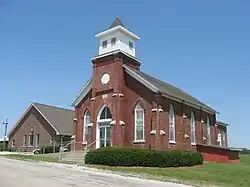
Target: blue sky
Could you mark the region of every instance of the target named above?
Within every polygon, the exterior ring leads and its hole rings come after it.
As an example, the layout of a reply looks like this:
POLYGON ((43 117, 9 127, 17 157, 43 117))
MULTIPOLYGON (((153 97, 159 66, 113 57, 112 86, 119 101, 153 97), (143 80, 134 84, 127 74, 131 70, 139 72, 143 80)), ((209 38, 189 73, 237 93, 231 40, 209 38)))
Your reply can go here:
MULTIPOLYGON (((25 0, 0 0, 0 120, 9 119, 10 127, 14 124, 33 100, 43 103, 69 108, 69 103, 92 74, 91 58, 98 53, 98 41, 94 38, 95 34, 109 26, 115 17, 119 16, 126 27, 142 37, 136 46, 137 56, 142 62, 142 70, 178 87, 179 87, 213 107, 220 112, 218 119, 230 123, 229 132, 229 142, 231 146, 250 148, 249 134, 250 128, 248 116, 250 112, 250 83, 250 2, 246 0, 238 1, 225 0, 219 1, 214 0, 208 1, 142 1, 127 0, 123 1, 114 0, 104 1, 87 1, 45 0, 41 1, 25 0)), ((0 127, 0 136, 3 136, 4 126, 0 127)))

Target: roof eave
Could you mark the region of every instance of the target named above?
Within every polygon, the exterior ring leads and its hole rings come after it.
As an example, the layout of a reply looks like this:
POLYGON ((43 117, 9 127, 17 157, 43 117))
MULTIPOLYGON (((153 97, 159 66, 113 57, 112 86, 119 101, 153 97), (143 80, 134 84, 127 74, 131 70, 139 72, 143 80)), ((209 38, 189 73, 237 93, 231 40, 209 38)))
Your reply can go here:
POLYGON ((32 102, 22 115, 17 121, 13 127, 8 134, 8 137, 10 137, 10 136, 17 127, 21 121, 26 115, 30 110, 33 106, 45 120, 49 123, 51 127, 55 130, 56 134, 59 134, 59 132, 51 123, 41 112, 35 105, 33 102, 32 102))
POLYGON ((135 40, 139 40, 140 38, 140 37, 130 31, 123 27, 119 25, 119 26, 114 27, 110 29, 106 30, 95 35, 96 38, 100 38, 102 37, 110 34, 117 31, 120 31, 126 34, 135 40))
POLYGON ((147 87, 152 91, 156 93, 159 93, 159 89, 155 86, 146 80, 144 79, 140 76, 128 68, 126 67, 128 66, 124 65, 122 66, 124 67, 126 72, 131 76, 137 80, 141 83, 145 85, 147 87))
POLYGON ((70 105, 70 106, 75 107, 80 103, 82 99, 86 96, 91 89, 91 84, 90 84, 92 80, 92 76, 80 91, 71 102, 70 105))
POLYGON ((217 121, 216 124, 220 126, 228 127, 230 124, 225 123, 220 121, 217 121))
POLYGON ((180 103, 184 103, 189 106, 193 107, 197 109, 202 109, 202 110, 212 114, 217 113, 215 110, 210 110, 206 108, 201 106, 187 101, 177 97, 164 93, 161 93, 162 96, 168 98, 169 98, 176 101, 180 103))
POLYGON ((21 121, 26 115, 33 106, 34 105, 30 104, 29 107, 27 107, 23 114, 21 116, 16 122, 14 126, 12 127, 7 136, 10 137, 10 136, 16 128, 21 121))
POLYGON ((49 123, 51 127, 55 130, 56 134, 59 134, 59 132, 55 127, 46 117, 36 106, 33 102, 32 104, 33 106, 45 120, 49 123))
POLYGON ((120 49, 119 49, 109 52, 99 55, 92 57, 91 60, 93 62, 98 59, 99 59, 110 56, 111 55, 117 55, 119 53, 123 53, 121 54, 128 56, 126 57, 130 58, 140 64, 141 64, 141 61, 137 58, 127 53, 120 49))

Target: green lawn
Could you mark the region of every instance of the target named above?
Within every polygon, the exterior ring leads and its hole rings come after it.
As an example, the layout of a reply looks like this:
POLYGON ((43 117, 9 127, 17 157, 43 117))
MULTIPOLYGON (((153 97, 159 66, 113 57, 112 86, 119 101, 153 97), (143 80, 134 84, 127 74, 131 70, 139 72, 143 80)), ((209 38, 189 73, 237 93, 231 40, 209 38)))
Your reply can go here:
POLYGON ((205 185, 207 184, 219 186, 234 187, 241 187, 239 186, 250 187, 250 155, 242 155, 240 164, 214 163, 206 163, 202 166, 193 167, 173 168, 132 168, 118 167, 96 166, 90 166, 96 168, 134 174, 138 174, 147 178, 161 180, 166 181, 170 181, 174 179, 187 184, 191 184, 199 186, 205 185))

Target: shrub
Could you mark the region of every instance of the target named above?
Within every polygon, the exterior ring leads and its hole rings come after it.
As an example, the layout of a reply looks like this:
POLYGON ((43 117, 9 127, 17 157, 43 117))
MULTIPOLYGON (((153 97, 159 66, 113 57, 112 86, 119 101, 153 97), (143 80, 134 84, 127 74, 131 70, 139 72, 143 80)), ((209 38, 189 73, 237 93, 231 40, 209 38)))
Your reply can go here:
MULTIPOLYGON (((54 153, 54 146, 50 145, 49 146, 47 145, 48 146, 44 145, 46 146, 42 146, 38 149, 40 149, 40 153, 44 154, 53 153, 54 153)), ((56 144, 55 148, 55 152, 58 153, 60 149, 60 146, 57 146, 56 144)))
POLYGON ((125 148, 109 147, 105 147, 107 148, 102 148, 95 150, 90 151, 86 154, 85 161, 86 164, 104 165, 113 166, 132 166, 155 167, 171 167, 190 166, 199 165, 203 164, 203 157, 200 153, 191 151, 177 150, 172 150, 162 151, 145 149, 125 148))

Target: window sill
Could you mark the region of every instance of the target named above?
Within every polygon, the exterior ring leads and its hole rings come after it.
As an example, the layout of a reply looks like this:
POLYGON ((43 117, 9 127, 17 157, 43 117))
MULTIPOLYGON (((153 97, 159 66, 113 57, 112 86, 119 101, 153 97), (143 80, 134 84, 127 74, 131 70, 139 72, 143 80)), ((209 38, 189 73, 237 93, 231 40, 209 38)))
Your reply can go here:
POLYGON ((196 146, 196 143, 191 143, 192 146, 196 146))
POLYGON ((174 141, 169 141, 169 144, 176 144, 176 142, 174 141))
POLYGON ((145 143, 145 140, 134 140, 133 143, 136 144, 145 143))

